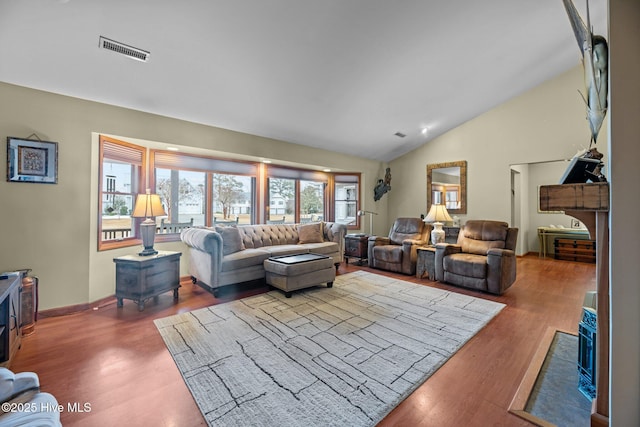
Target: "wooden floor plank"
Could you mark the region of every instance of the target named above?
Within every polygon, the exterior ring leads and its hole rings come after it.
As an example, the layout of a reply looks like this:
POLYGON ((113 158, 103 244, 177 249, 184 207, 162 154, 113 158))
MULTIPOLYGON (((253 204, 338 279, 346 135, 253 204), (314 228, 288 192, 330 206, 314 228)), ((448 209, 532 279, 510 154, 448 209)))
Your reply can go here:
MULTIPOLYGON (((116 308, 115 300, 96 310, 38 320, 34 334, 25 338, 10 368, 16 372, 33 371, 40 376, 42 390, 52 393, 66 409, 69 404, 90 405, 90 412, 63 412, 62 421, 65 426, 107 425, 148 426, 198 426, 206 424, 153 323, 155 319, 266 291, 266 287, 259 284, 231 289, 218 298, 184 280, 178 303, 174 303, 171 292, 147 303, 143 312, 138 312, 136 304, 126 300, 122 308, 116 308)), ((518 259, 518 277, 516 283, 502 296, 495 296, 416 278, 342 263, 339 275, 361 269, 409 281, 504 303, 508 306, 433 375, 384 419, 379 426, 530 426, 527 422, 507 410, 548 327, 577 333, 585 291, 595 290, 595 265, 546 259, 531 255, 518 259)))

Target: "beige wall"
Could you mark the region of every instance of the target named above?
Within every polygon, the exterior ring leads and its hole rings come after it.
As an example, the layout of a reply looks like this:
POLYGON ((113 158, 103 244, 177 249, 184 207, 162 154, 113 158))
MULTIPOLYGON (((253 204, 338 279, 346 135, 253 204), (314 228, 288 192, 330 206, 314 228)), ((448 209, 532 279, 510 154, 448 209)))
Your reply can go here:
MULTIPOLYGON (((4 177, 0 181, 1 208, 0 213, 0 234, 3 240, 0 251, 0 271, 29 267, 40 279, 40 310, 96 301, 114 293, 115 273, 113 257, 133 252, 133 248, 97 252, 97 155, 95 134, 103 133, 179 145, 211 149, 225 153, 236 153, 257 158, 262 157, 299 164, 312 164, 337 170, 362 172, 362 194, 364 208, 385 212, 387 196, 374 205, 372 190, 377 179, 384 176, 384 164, 364 159, 188 122, 0 83, 0 127, 3 141, 8 136, 25 137, 35 133, 43 140, 59 142, 59 163, 58 184, 8 183, 4 177)), ((181 243, 157 244, 160 249, 185 250, 181 243)), ((6 144, 2 142, 0 157, 6 159, 6 144)), ((183 261, 181 274, 188 274, 183 261)), ((1 173, 6 177, 6 164, 1 173)))
MULTIPOLYGON (((389 200, 389 218, 418 215, 426 212, 426 164, 466 160, 468 172, 467 215, 459 215, 462 222, 471 219, 493 219, 511 222, 511 165, 532 163, 571 158, 579 148, 588 148, 590 135, 583 102, 576 90, 583 88, 582 69, 579 64, 573 69, 493 109, 391 162, 395 189, 403 189, 391 194, 389 200)), ((597 149, 607 157, 607 130, 605 124, 601 130, 597 149)), ((562 173, 549 175, 547 184, 558 184, 562 173)), ((535 230, 522 230, 530 236, 536 234, 535 230)), ((536 205, 529 204, 529 209, 536 210, 536 205)))
POLYGON ((640 26, 640 3, 636 0, 609 0, 610 92, 610 172, 611 180, 610 241, 611 317, 610 332, 610 375, 611 385, 610 418, 612 426, 640 426, 640 327, 640 239, 638 231, 638 213, 640 209, 640 168, 637 163, 640 156, 640 26))

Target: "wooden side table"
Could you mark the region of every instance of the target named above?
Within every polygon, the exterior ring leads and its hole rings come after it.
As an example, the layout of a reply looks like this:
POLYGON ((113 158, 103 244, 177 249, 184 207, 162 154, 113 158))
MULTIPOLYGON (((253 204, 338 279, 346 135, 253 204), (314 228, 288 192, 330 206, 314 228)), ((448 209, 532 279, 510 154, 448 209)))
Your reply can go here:
POLYGON ((417 247, 417 254, 416 277, 420 279, 424 278, 425 272, 427 275, 429 280, 435 281, 435 256, 436 248, 433 246, 427 246, 423 247, 417 247))
POLYGON ((116 265, 116 289, 117 307, 123 307, 123 299, 131 299, 137 303, 139 311, 144 311, 145 300, 173 290, 174 300, 178 299, 179 280, 180 252, 164 251, 158 251, 156 255, 148 256, 130 255, 113 258, 116 265))
POLYGON ((445 242, 448 243, 456 244, 460 230, 460 227, 454 226, 443 226, 443 230, 445 231, 445 242))
POLYGON ((358 234, 347 234, 345 237, 345 245, 344 258, 346 263, 348 264, 350 258, 358 258, 360 266, 368 257, 368 235, 358 234))

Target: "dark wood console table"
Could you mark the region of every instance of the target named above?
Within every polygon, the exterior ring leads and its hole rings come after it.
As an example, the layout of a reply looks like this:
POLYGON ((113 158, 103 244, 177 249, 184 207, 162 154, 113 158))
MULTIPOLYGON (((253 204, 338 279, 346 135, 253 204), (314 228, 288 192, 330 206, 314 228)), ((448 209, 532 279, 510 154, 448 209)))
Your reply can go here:
POLYGON ((608 183, 587 183, 540 186, 540 211, 561 211, 582 221, 588 229, 591 239, 596 240, 596 267, 597 321, 596 332, 597 336, 596 361, 597 365, 596 380, 596 397, 591 422, 591 426, 609 426, 609 282, 609 238, 608 217, 610 196, 608 183))
POLYGON ((123 307, 123 299, 130 299, 137 302, 139 311, 143 311, 146 300, 173 289, 174 299, 178 299, 178 290, 180 286, 179 275, 180 260, 181 252, 158 251, 158 254, 149 256, 130 255, 114 258, 116 265, 116 289, 117 307, 123 307))

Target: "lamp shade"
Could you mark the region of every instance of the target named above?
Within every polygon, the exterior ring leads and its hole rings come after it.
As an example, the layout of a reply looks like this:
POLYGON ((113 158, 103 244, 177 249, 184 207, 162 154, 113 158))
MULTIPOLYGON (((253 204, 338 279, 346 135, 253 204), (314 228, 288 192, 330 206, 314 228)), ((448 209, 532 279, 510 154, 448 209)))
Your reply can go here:
POLYGON ((150 194, 150 190, 147 189, 146 194, 139 194, 137 197, 133 213, 132 214, 133 217, 144 218, 156 217, 157 216, 166 215, 160 199, 159 195, 155 194, 150 194))
POLYGON ((140 235, 142 239, 144 250, 138 254, 141 256, 147 256, 159 253, 153 248, 156 230, 156 222, 150 218, 153 217, 166 215, 160 199, 159 195, 155 194, 150 194, 150 190, 146 189, 146 194, 138 194, 132 217, 143 218, 147 219, 140 224, 140 235))
POLYGON ((445 206, 441 204, 432 204, 431 208, 428 214, 424 219, 424 223, 445 222, 454 221, 449 214, 445 206))

